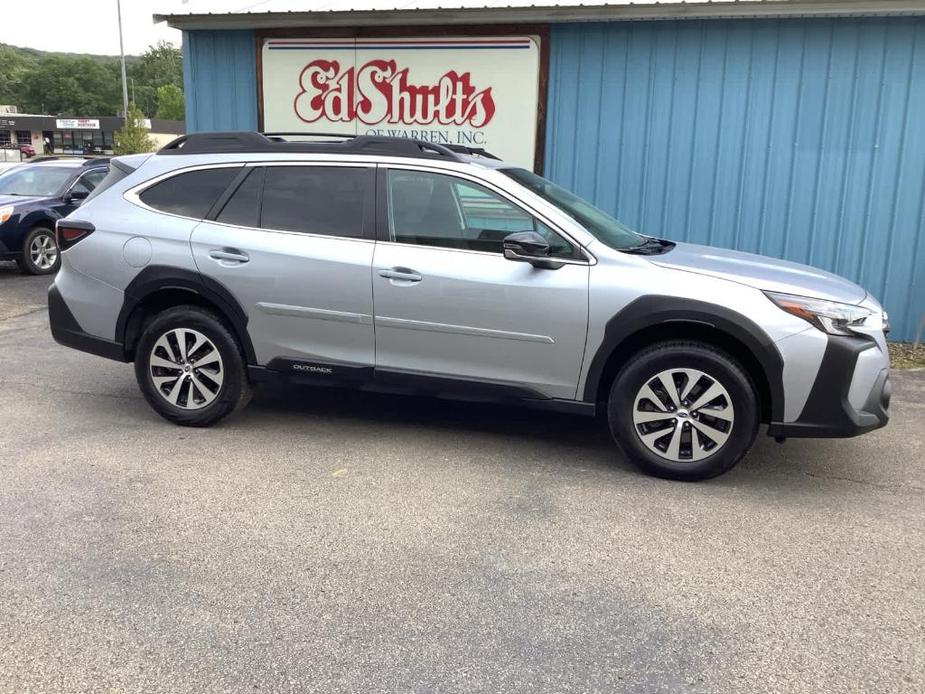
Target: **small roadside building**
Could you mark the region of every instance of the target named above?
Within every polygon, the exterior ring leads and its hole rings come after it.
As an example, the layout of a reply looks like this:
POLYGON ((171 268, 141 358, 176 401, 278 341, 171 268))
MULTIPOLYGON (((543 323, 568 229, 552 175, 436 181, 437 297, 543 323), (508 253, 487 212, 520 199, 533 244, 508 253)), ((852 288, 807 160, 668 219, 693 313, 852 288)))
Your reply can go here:
POLYGON ((179 5, 155 18, 182 30, 187 129, 394 134, 478 146, 538 172, 586 197, 643 233, 761 253, 826 268, 863 284, 882 301, 891 315, 892 339, 911 339, 925 308, 925 3, 921 0, 700 0, 648 2, 436 0, 331 2, 324 0, 268 0, 235 12, 202 2, 179 5))
MULTIPOLYGON (((90 154, 111 155, 113 151, 113 133, 123 127, 123 118, 104 116, 82 117, 65 117, 52 115, 19 113, 10 107, 0 107, 0 149, 15 149, 24 144, 32 145, 36 154, 90 154)), ((147 119, 144 124, 149 130, 149 137, 160 147, 185 132, 184 122, 158 119, 147 119)))

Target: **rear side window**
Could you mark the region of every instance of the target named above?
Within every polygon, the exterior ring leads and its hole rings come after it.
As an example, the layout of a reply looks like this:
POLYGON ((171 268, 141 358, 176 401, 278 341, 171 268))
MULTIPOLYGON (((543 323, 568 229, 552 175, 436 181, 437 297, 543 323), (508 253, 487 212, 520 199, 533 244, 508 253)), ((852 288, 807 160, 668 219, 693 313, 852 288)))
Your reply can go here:
POLYGON ((259 207, 260 195, 263 184, 264 168, 257 168, 250 171, 242 182, 228 200, 216 218, 217 222, 227 224, 249 227, 259 227, 259 207))
POLYGON ((225 190, 239 172, 240 167, 223 167, 219 168, 197 170, 173 176, 158 183, 142 192, 139 197, 143 203, 157 210, 186 217, 197 219, 203 218, 218 198, 225 190))
POLYGON ((372 191, 370 169, 356 167, 289 166, 266 167, 261 223, 262 228, 335 236, 358 238, 363 237, 365 204, 372 191))

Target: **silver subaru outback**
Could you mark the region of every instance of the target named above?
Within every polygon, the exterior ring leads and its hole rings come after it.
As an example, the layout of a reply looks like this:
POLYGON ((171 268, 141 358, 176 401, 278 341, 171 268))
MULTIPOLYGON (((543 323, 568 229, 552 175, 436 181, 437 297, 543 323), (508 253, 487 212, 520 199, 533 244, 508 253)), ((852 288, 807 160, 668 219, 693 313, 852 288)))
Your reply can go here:
POLYGON ((521 404, 564 413, 603 414, 625 455, 651 474, 686 480, 709 478, 728 470, 748 452, 762 423, 773 438, 853 436, 886 425, 890 394, 885 315, 879 303, 859 286, 826 272, 780 260, 643 236, 592 205, 530 171, 503 163, 484 151, 397 138, 365 136, 305 140, 245 132, 187 134, 155 153, 114 158, 109 175, 80 208, 56 226, 63 265, 48 293, 51 330, 58 343, 134 365, 139 387, 154 410, 173 423, 208 426, 245 405, 255 384, 276 380, 521 404))

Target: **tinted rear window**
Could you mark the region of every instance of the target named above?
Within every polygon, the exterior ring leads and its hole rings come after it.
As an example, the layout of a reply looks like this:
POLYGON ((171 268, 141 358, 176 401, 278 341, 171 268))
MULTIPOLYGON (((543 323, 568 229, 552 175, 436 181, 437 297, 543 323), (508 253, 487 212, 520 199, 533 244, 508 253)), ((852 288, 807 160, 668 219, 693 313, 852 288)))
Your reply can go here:
POLYGON ((263 228, 327 235, 359 238, 363 236, 364 208, 366 196, 371 194, 369 169, 350 167, 284 166, 267 167, 262 205, 261 224, 263 228))
POLYGON ((257 227, 259 223, 259 202, 261 189, 263 181, 263 169, 259 168, 251 171, 229 199, 215 220, 222 223, 248 227, 257 227))
POLYGON ((224 167, 193 171, 177 175, 160 182, 144 191, 139 197, 146 205, 161 211, 197 219, 203 218, 217 199, 225 190, 239 172, 239 167, 224 167))

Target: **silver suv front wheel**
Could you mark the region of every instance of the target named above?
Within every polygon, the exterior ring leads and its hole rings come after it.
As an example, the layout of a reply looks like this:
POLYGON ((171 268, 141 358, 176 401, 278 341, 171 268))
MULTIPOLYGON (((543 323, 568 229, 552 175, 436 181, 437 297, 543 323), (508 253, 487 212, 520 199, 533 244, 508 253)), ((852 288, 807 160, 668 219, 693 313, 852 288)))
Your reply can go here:
POLYGON ((680 368, 663 370, 642 386, 636 394, 632 417, 640 440, 651 452, 672 462, 695 462, 719 452, 728 441, 734 425, 735 409, 728 391, 715 377, 697 369, 680 368))
POLYGON ((632 356, 617 375, 611 387, 607 412, 612 434, 629 459, 649 473, 674 479, 699 480, 719 475, 734 466, 749 450, 756 436, 760 415, 756 389, 748 373, 733 356, 711 345, 701 342, 669 341, 654 345, 632 356))

